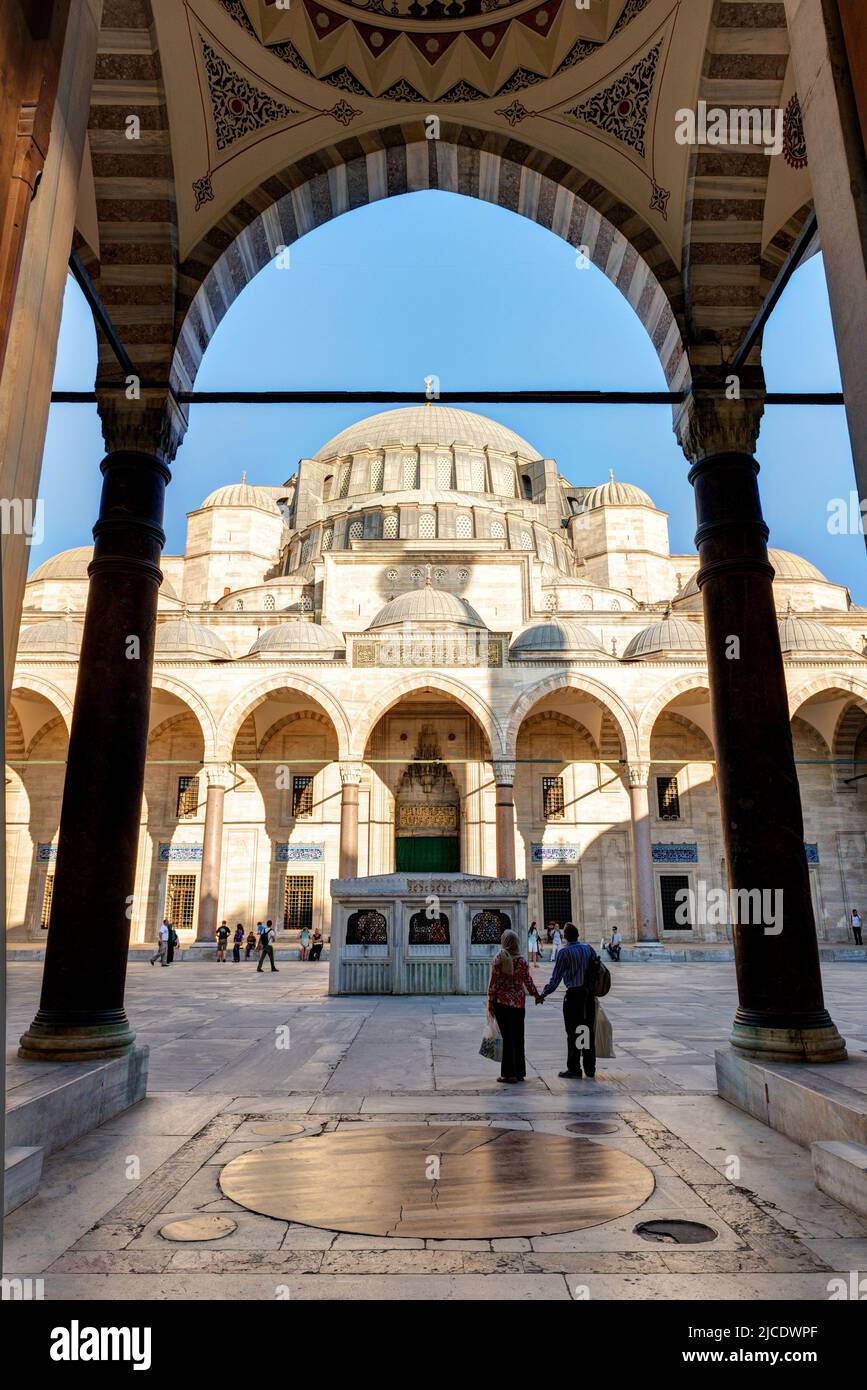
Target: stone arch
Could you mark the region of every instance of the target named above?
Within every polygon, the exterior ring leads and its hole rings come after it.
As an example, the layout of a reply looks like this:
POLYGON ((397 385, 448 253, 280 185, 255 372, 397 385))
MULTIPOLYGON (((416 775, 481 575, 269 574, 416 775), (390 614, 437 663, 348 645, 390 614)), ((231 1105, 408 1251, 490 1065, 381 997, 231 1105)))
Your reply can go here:
POLYGON ((842 694, 848 694, 854 702, 867 712, 867 682, 858 680, 848 673, 823 672, 789 692, 789 710, 791 718, 799 711, 801 706, 816 695, 838 691, 842 694))
POLYGON ((679 696, 686 693, 703 690, 709 694, 709 686, 707 673, 697 671, 678 678, 655 693, 645 705, 638 718, 638 738, 641 759, 646 761, 650 755, 650 743, 656 721, 666 706, 679 696))
POLYGON ((65 721, 62 715, 58 713, 53 718, 49 718, 32 736, 26 748, 25 757, 29 759, 38 742, 54 730, 62 726, 67 733, 65 721))
POLYGON ((566 672, 542 680, 521 695, 513 706, 509 715, 506 732, 506 745, 509 757, 514 757, 519 730, 524 720, 538 703, 548 695, 565 690, 577 690, 602 708, 603 716, 607 715, 613 723, 620 741, 621 749, 620 757, 629 760, 636 756, 638 746, 637 731, 633 714, 615 692, 591 678, 566 672))
POLYGON ((477 722, 486 737, 491 758, 502 758, 505 745, 500 724, 489 705, 474 691, 451 677, 415 672, 406 676, 372 699, 365 709, 365 722, 354 731, 350 745, 350 757, 362 759, 369 740, 380 719, 406 695, 429 692, 450 698, 463 707, 477 722))
POLYGON ((324 726, 330 728, 331 722, 326 715, 313 710, 304 709, 282 717, 273 723, 265 732, 259 741, 256 750, 256 755, 260 756, 268 743, 287 727, 291 724, 301 720, 308 720, 320 723, 324 726))
POLYGON ((600 749, 590 730, 576 718, 556 710, 543 710, 530 715, 522 722, 522 730, 526 731, 534 726, 539 727, 546 723, 555 721, 570 727, 581 737, 586 739, 590 744, 595 755, 599 755, 600 749))
MULTIPOLYGON (((171 694, 188 706, 191 712, 198 720, 204 743, 204 758, 206 762, 216 760, 217 728, 214 717, 209 707, 192 688, 172 677, 155 672, 152 679, 152 688, 171 694)), ((155 730, 148 738, 155 736, 155 730)))
POLYGON ((6 732, 6 757, 13 759, 24 759, 26 755, 26 746, 22 726, 17 712, 11 702, 7 711, 6 732))
POLYGON ((328 715, 336 732, 339 758, 348 756, 352 740, 348 719, 342 707, 324 687, 306 677, 288 671, 283 674, 269 677, 237 695, 225 710, 219 723, 216 740, 216 756, 218 761, 231 761, 236 738, 248 716, 270 695, 282 689, 305 696, 328 715))
MULTIPOLYGON (((651 733, 651 747, 656 728, 663 716, 670 720, 703 745, 703 749, 709 753, 708 762, 715 762, 715 756, 712 743, 709 737, 701 727, 693 720, 675 710, 663 708, 658 715, 651 733)), ((666 761, 676 762, 677 758, 666 758, 666 761)))
POLYGON ((14 698, 17 693, 29 691, 38 694, 54 705, 63 718, 68 733, 71 725, 72 711, 72 700, 58 687, 41 677, 28 673, 22 673, 20 680, 16 675, 10 695, 10 700, 14 698))
POLYGON ((849 790, 855 785, 849 779, 856 775, 855 762, 858 743, 867 727, 867 706, 865 702, 856 700, 846 706, 839 716, 833 739, 832 750, 834 781, 837 789, 849 790))
POLYGON ((427 139, 423 121, 410 119, 338 142, 273 173, 234 205, 203 237, 180 267, 180 290, 171 381, 177 390, 191 390, 204 353, 218 324, 246 285, 278 252, 315 228, 352 209, 392 196, 434 188, 488 201, 538 223, 575 247, 588 247, 588 257, 624 295, 643 324, 655 348, 670 390, 689 390, 691 379, 685 341, 681 276, 669 252, 646 219, 597 181, 553 156, 506 135, 444 120, 437 141, 427 139))

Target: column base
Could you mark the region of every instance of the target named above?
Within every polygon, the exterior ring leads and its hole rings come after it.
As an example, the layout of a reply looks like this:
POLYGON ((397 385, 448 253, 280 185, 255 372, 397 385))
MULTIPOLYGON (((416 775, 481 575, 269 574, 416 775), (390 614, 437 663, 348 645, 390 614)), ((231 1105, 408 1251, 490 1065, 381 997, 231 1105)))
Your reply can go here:
POLYGON ((827 1014, 827 1022, 816 1025, 783 1027, 735 1020, 730 1036, 731 1045, 740 1055, 760 1061, 815 1063, 843 1061, 847 1059, 846 1043, 827 1014))
POLYGON ((136 1035, 126 1020, 104 1025, 78 1026, 44 1023, 35 1019, 25 1034, 21 1036, 18 1054, 22 1059, 52 1062, 73 1062, 115 1058, 126 1055, 133 1049, 136 1035))

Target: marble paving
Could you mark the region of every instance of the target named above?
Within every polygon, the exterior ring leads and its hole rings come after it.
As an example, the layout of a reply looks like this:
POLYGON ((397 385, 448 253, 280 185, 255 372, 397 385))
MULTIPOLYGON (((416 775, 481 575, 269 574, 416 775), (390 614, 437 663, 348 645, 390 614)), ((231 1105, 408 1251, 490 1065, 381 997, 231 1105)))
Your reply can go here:
MULTIPOLYGON (((832 1276, 867 1272, 867 1223, 815 1189, 808 1153, 716 1097, 713 1049, 725 1044, 737 997, 731 963, 614 966, 614 985, 604 1004, 613 1024, 617 1057, 600 1061, 596 1081, 559 1080, 564 1054, 560 1001, 527 1007, 528 1078, 524 1086, 499 1086, 496 1067, 478 1056, 484 1002, 477 998, 328 998, 326 965, 282 961, 279 980, 248 965, 182 962, 167 970, 136 963, 129 967, 127 1004, 140 1041, 150 1045, 149 1098, 46 1160, 40 1193, 6 1220, 5 1273, 42 1277, 47 1299, 524 1299, 827 1299, 832 1276), (624 1217, 564 1234, 493 1239, 377 1237, 316 1228, 249 1212, 224 1196, 218 1181, 222 1166, 240 1155, 279 1140, 255 1132, 264 1121, 300 1122, 305 1136, 353 1128, 429 1122, 499 1126, 556 1135, 578 1117, 611 1120, 616 1131, 593 1139, 642 1162, 654 1175, 654 1190, 644 1204, 624 1217), (717 1233, 712 1243, 693 1246, 649 1243, 634 1231, 639 1222, 667 1219, 699 1222, 717 1233), (168 1222, 214 1212, 230 1215, 236 1228, 218 1240, 180 1245, 159 1235, 168 1222)), ((831 962, 823 968, 828 1007, 853 1052, 867 1052, 867 968, 831 962)), ((9 1043, 13 1046, 36 1010, 41 964, 12 962, 9 989, 9 1043)), ((541 985, 551 967, 535 971, 541 985)))

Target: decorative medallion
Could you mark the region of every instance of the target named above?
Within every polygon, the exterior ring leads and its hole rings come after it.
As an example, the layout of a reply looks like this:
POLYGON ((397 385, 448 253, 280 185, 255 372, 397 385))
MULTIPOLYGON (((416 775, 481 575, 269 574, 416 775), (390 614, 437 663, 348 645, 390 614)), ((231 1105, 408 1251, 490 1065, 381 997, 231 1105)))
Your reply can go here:
POLYGON ((522 121, 528 116, 532 114, 516 97, 507 108, 498 108, 496 114, 503 116, 508 122, 513 127, 522 121))
POLYGON ((613 83, 585 101, 567 109, 564 113, 581 123, 593 126, 635 150, 642 158, 646 158, 646 134, 651 99, 663 42, 661 41, 613 83))
POLYGON ((352 107, 349 103, 344 100, 340 100, 332 107, 328 113, 341 124, 345 126, 349 125, 355 117, 361 114, 360 110, 352 107))
POLYGON ((669 190, 663 188, 654 180, 652 184, 652 191, 650 205, 650 211, 658 211, 662 214, 663 219, 667 221, 667 209, 669 200, 671 195, 669 190))
POLYGON ((214 194, 211 177, 210 173, 205 173, 201 178, 194 180, 192 186, 195 199, 195 211, 199 211, 205 203, 214 199, 214 194))
POLYGON ((789 166, 797 170, 804 169, 808 164, 808 156, 801 108, 798 95, 794 93, 785 109, 783 124, 783 154, 789 166))
POLYGON ((202 38, 201 43, 213 119, 217 151, 222 151, 239 140, 271 124, 287 120, 299 114, 298 109, 285 104, 255 85, 231 67, 227 61, 202 38))

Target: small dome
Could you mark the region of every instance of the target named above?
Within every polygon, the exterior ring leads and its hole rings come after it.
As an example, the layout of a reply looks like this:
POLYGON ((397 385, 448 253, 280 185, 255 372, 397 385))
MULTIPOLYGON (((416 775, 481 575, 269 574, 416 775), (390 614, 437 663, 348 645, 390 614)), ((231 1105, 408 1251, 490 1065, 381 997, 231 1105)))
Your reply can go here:
POLYGON ((612 470, 608 482, 593 488, 584 500, 583 507, 585 511, 604 506, 643 506, 656 507, 650 496, 636 485, 615 481, 612 470))
POLYGON ((605 653, 601 641, 590 631, 577 622, 559 618, 541 622, 533 623, 520 632, 511 645, 510 655, 531 655, 550 652, 567 652, 605 653))
POLYGON ((201 504, 200 510, 217 507, 227 507, 236 508, 245 507, 263 510, 282 516, 275 499, 282 489, 272 489, 247 483, 245 473, 239 483, 227 485, 216 490, 207 496, 201 504))
POLYGON ((703 654, 706 647, 702 627, 681 619, 668 617, 637 634, 629 643, 623 654, 623 660, 646 660, 678 653, 703 654))
POLYGON ((817 654, 843 651, 852 656, 857 655, 839 632, 811 619, 794 616, 790 614, 778 622, 782 654, 817 654))
POLYGON ((182 655, 205 659, 225 659, 230 657, 230 652, 221 639, 209 629, 185 617, 172 619, 158 624, 155 647, 157 652, 163 655, 182 655))
POLYGON ((361 450, 427 444, 448 448, 454 445, 482 449, 486 447, 505 454, 516 454, 528 460, 540 458, 539 452, 527 441, 506 427, 487 417, 471 412, 446 406, 424 405, 400 408, 376 414, 352 425, 334 437, 319 450, 315 458, 322 462, 361 450))
POLYGON ((318 623, 296 620, 270 627, 261 632, 251 650, 251 655, 257 653, 266 654, 292 652, 320 653, 331 654, 345 647, 343 639, 331 629, 318 623))
POLYGON ((384 606, 371 622, 369 630, 401 625, 441 624, 482 629, 486 626, 479 616, 466 601, 449 592, 427 586, 407 592, 384 606))
POLYGON ((20 636, 18 646, 19 653, 34 655, 44 653, 60 653, 78 656, 83 634, 83 623, 69 618, 61 618, 39 623, 27 628, 20 636))
MULTIPOLYGON (((47 580, 51 581, 88 580, 88 567, 93 557, 93 546, 81 546, 62 551, 46 560, 29 576, 28 583, 47 580)), ((176 598, 177 594, 168 580, 164 577, 160 589, 160 595, 176 598)))
MULTIPOLYGON (((775 572, 775 581, 789 582, 803 580, 810 580, 825 583, 829 582, 817 567, 796 553, 769 547, 768 558, 775 572)), ((696 572, 676 596, 676 600, 683 600, 700 595, 696 572)))

